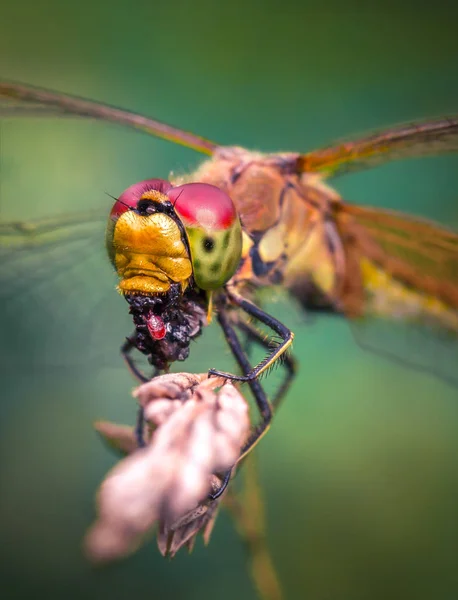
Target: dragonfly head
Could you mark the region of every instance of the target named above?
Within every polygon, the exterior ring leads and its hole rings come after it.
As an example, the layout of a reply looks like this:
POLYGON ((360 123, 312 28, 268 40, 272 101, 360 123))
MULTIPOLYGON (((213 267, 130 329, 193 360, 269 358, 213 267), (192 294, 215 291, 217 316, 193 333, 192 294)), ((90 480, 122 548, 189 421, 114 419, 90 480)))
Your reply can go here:
POLYGON ((167 181, 159 179, 150 179, 133 185, 121 194, 112 208, 107 229, 106 244, 110 258, 120 278, 119 289, 124 294, 156 295, 168 292, 173 284, 179 284, 183 292, 192 282, 201 290, 215 290, 224 285, 234 274, 240 261, 242 245, 242 230, 235 206, 229 196, 215 186, 201 183, 190 183, 175 187, 167 181))
POLYGON ((240 221, 231 198, 217 187, 208 184, 192 183, 174 187, 167 180, 151 179, 132 185, 117 199, 110 213, 106 236, 106 244, 109 256, 120 278, 119 289, 129 303, 136 330, 134 345, 145 355, 153 366, 162 370, 175 360, 185 360, 188 355, 190 340, 199 335, 203 326, 209 322, 211 291, 222 287, 235 273, 241 257, 242 235, 240 221))

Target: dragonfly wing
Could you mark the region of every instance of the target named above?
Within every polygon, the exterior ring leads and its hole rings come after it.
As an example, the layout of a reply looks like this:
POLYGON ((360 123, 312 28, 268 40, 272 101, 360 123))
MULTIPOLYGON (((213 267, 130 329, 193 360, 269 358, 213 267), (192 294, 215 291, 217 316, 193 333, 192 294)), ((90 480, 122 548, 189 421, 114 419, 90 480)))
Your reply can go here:
POLYGON ((31 222, 18 222, 0 223, 0 304, 2 331, 0 344, 1 368, 22 368, 27 371, 30 367, 90 365, 122 365, 119 348, 132 326, 125 301, 116 291, 116 277, 107 257, 104 245, 104 235, 107 217, 106 211, 82 213, 31 222))
POLYGON ((458 358, 458 344, 456 334, 439 329, 401 320, 397 321, 379 317, 372 317, 371 319, 357 320, 351 320, 350 325, 353 336, 357 344, 363 349, 396 363, 423 373, 429 373, 456 387, 458 383, 458 374, 457 370, 458 358))
POLYGON ((328 147, 300 155, 293 159, 296 163, 293 167, 297 171, 307 173, 320 173, 327 177, 332 177, 373 167, 392 160, 450 153, 458 151, 458 116, 398 126, 390 129, 368 135, 359 139, 339 142, 328 147))
POLYGON ((0 81, 0 117, 49 116, 73 116, 102 120, 124 125, 196 150, 202 153, 211 155, 219 147, 215 143, 189 132, 168 125, 156 120, 111 106, 76 97, 17 83, 0 81))
POLYGON ((364 304, 360 312, 353 306, 347 306, 347 311, 356 340, 363 347, 424 371, 432 372, 444 379, 458 384, 458 237, 457 233, 425 220, 416 219, 399 213, 347 204, 342 204, 337 210, 337 223, 346 248, 350 266, 349 277, 360 278, 364 295, 364 304), (351 265, 357 265, 357 270, 351 271, 351 265))

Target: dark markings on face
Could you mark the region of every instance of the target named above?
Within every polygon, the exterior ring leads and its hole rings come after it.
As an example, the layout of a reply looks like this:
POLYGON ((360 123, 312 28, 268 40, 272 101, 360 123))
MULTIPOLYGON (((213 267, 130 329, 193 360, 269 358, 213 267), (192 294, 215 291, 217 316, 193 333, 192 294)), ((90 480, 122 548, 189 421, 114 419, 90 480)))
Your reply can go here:
POLYGON ((231 231, 227 231, 224 236, 222 244, 223 248, 225 248, 226 249, 229 245, 231 235, 231 231))
POLYGON ((205 252, 209 253, 212 252, 215 246, 215 242, 213 238, 208 236, 203 239, 202 246, 205 252))
POLYGON ((220 271, 222 266, 220 262, 216 261, 217 262, 212 263, 210 267, 210 272, 212 273, 216 273, 220 271))

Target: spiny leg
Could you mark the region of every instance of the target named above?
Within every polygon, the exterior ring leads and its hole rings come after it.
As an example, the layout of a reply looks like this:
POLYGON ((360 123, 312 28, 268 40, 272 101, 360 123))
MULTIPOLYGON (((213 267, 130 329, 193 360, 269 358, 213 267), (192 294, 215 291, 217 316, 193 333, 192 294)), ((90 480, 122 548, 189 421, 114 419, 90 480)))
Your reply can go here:
MULTIPOLYGON (((296 374, 296 361, 293 356, 286 351, 280 358, 281 364, 286 370, 286 374, 281 384, 275 393, 271 401, 272 408, 276 411, 287 392, 296 374)), ((237 317, 234 324, 239 330, 246 334, 248 342, 253 342, 257 343, 264 348, 270 350, 269 340, 264 337, 253 325, 237 317)), ((247 350, 248 355, 249 350, 247 350)))
MULTIPOLYGON (((257 379, 248 379, 240 378, 240 380, 247 382, 252 392, 261 416, 261 421, 257 427, 255 427, 247 441, 242 448, 238 462, 251 451, 268 429, 272 418, 272 409, 269 401, 260 383, 257 379)), ((250 373, 252 368, 248 358, 223 307, 222 307, 219 312, 217 317, 229 346, 235 358, 243 373, 250 373)), ((213 494, 209 495, 210 499, 215 499, 219 497, 226 488, 229 482, 232 469, 225 473, 223 481, 219 490, 213 494)))
MULTIPOLYGON (((279 335, 282 341, 277 347, 270 352, 266 358, 253 368, 249 365, 249 371, 244 369, 245 375, 242 376, 220 371, 213 369, 209 369, 209 375, 213 375, 236 381, 249 382, 256 380, 264 371, 270 367, 282 356, 292 343, 294 336, 293 332, 279 321, 252 303, 241 296, 228 286, 226 297, 232 304, 238 307, 250 316, 258 320, 279 335)), ((220 311, 224 311, 224 306, 222 306, 220 311)))

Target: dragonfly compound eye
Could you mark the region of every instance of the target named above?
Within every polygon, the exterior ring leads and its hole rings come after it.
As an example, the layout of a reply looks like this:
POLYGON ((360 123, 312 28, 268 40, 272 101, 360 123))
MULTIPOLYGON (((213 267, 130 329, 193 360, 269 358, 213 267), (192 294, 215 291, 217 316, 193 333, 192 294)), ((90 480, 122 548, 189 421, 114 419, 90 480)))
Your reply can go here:
POLYGON ((205 290, 214 290, 225 284, 235 272, 240 261, 242 249, 242 231, 240 221, 234 204, 229 196, 217 187, 209 184, 197 183, 190 183, 170 189, 167 194, 172 203, 186 230, 190 247, 194 278, 198 287, 205 290))

